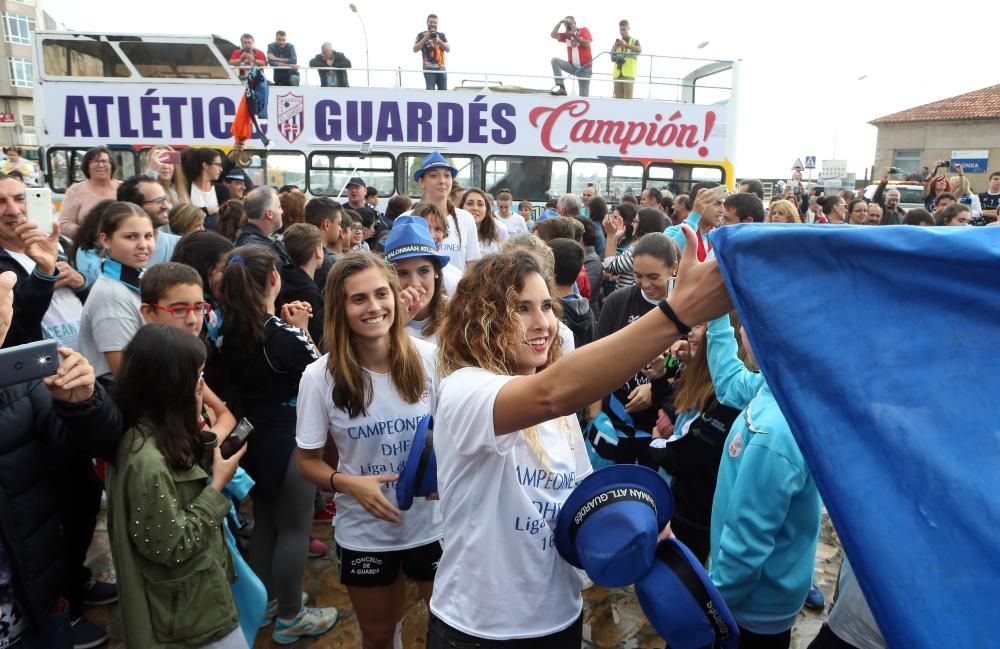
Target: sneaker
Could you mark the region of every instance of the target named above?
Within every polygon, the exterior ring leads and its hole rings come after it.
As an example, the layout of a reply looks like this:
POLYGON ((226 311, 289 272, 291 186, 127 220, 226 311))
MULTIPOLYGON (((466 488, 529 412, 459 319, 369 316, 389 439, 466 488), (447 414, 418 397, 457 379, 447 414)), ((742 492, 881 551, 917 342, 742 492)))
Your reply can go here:
MULTIPOLYGON (((263 628, 273 623, 277 615, 277 600, 269 600, 260 626, 263 628)), ((308 598, 307 593, 303 591, 301 594, 301 604, 304 608, 308 598)))
POLYGON ((823 593, 815 583, 813 583, 811 588, 804 603, 805 607, 812 610, 821 611, 825 609, 825 597, 823 593))
POLYGON ((304 607, 294 620, 286 621, 280 618, 276 618, 272 639, 276 643, 283 645, 291 644, 304 637, 311 637, 321 635, 325 633, 334 626, 338 618, 338 610, 332 607, 326 608, 310 608, 304 607))
POLYGON ((327 498, 325 502, 324 508, 316 512, 315 511, 313 522, 329 522, 333 521, 336 515, 336 506, 333 498, 327 498))
POLYGON ((112 583, 99 581, 92 578, 85 589, 82 602, 83 606, 104 606, 118 601, 119 597, 116 584, 112 583))
POLYGON ((105 628, 91 622, 84 617, 75 618, 71 623, 71 633, 74 649, 89 649, 101 646, 108 642, 109 636, 105 628))
POLYGON ((325 556, 328 551, 328 545, 314 537, 310 537, 308 548, 308 556, 311 558, 317 558, 325 556))
POLYGON ((567 96, 567 91, 565 87, 560 85, 556 89, 551 92, 552 95, 557 96, 567 96))

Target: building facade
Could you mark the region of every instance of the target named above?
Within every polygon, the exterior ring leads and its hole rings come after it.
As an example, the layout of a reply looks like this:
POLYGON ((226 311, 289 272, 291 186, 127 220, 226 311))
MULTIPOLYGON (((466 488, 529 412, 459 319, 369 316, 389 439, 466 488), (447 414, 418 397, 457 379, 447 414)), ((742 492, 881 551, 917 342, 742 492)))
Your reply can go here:
MULTIPOLYGON (((903 174, 919 173, 925 168, 931 168, 939 160, 968 159, 966 173, 973 190, 978 193, 985 191, 989 173, 1000 170, 1000 84, 878 118, 870 122, 878 129, 873 178, 880 178, 885 167, 898 167, 903 174)), ((949 175, 956 175, 952 169, 949 175)))
POLYGON ((36 28, 56 29, 55 21, 44 12, 37 0, 0 0, 0 17, 2 21, 2 64, 0 68, 0 145, 37 145, 33 102, 34 70, 33 39, 36 28))

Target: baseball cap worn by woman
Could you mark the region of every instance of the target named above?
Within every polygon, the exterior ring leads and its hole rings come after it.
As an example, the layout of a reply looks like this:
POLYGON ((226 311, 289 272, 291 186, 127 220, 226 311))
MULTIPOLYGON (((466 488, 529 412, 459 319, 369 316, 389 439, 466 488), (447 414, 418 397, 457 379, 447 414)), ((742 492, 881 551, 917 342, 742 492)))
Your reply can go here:
POLYGON ((452 179, 458 175, 457 169, 453 166, 438 152, 432 152, 423 159, 420 167, 414 172, 414 180, 419 181, 426 171, 437 168, 441 168, 448 169, 451 173, 452 179))
POLYGON ((612 465, 595 471, 580 482, 565 502, 558 516, 555 534, 556 547, 563 559, 575 567, 582 568, 596 584, 607 587, 619 587, 635 583, 647 574, 655 560, 658 536, 668 523, 673 512, 673 497, 667 484, 658 473, 642 465, 612 465))
POLYGON ((440 267, 444 267, 449 263, 450 257, 438 252, 427 221, 421 217, 409 216, 400 216, 393 222, 393 226, 383 245, 385 260, 391 263, 404 259, 414 257, 430 257, 436 260, 440 267))

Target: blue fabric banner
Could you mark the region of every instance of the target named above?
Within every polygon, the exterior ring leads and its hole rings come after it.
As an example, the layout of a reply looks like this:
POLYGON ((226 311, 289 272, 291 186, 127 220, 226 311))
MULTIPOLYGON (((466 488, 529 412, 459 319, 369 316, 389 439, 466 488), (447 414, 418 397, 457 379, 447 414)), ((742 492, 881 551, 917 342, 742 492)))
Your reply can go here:
POLYGON ((909 649, 994 646, 1000 625, 1000 357, 1000 228, 741 225, 714 230, 710 240, 760 366, 803 452, 870 605, 889 646, 909 649))

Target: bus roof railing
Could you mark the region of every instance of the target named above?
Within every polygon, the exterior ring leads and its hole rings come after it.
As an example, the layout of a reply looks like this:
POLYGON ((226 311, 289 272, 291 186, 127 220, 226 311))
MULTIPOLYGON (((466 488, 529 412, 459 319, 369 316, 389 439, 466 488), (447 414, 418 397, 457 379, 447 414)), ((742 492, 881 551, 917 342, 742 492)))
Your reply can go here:
MULTIPOLYGON (((704 104, 716 104, 730 101, 735 83, 732 72, 739 62, 704 58, 640 53, 634 56, 645 63, 642 67, 643 75, 633 81, 624 80, 634 85, 633 98, 704 104)), ((442 72, 401 67, 387 68, 339 68, 302 66, 298 68, 302 86, 320 86, 320 72, 347 70, 351 86, 358 88, 424 88, 424 74, 448 74, 448 85, 457 90, 514 93, 549 93, 556 85, 551 74, 520 74, 504 72, 448 70, 442 72), (357 83, 371 79, 371 83, 357 83)), ((41 57, 42 65, 36 65, 36 74, 46 80, 87 81, 103 78, 122 83, 146 82, 169 83, 218 83, 226 80, 177 72, 176 78, 160 73, 143 76, 137 63, 129 58, 127 49, 120 44, 137 43, 161 44, 172 40, 178 44, 209 45, 218 53, 218 60, 202 61, 205 66, 223 66, 229 81, 239 83, 237 70, 227 65, 229 53, 222 50, 235 45, 216 35, 202 36, 115 34, 92 34, 45 31, 35 32, 39 41, 106 42, 121 61, 117 63, 129 73, 125 76, 88 76, 77 74, 54 74, 42 69, 46 57, 41 57)), ((610 72, 595 71, 601 66, 610 63, 611 52, 603 51, 594 55, 590 85, 590 97, 612 97, 614 79, 610 72)), ((273 80, 274 67, 267 67, 267 76, 273 80)), ((573 76, 566 79, 571 84, 577 83, 573 76)))

